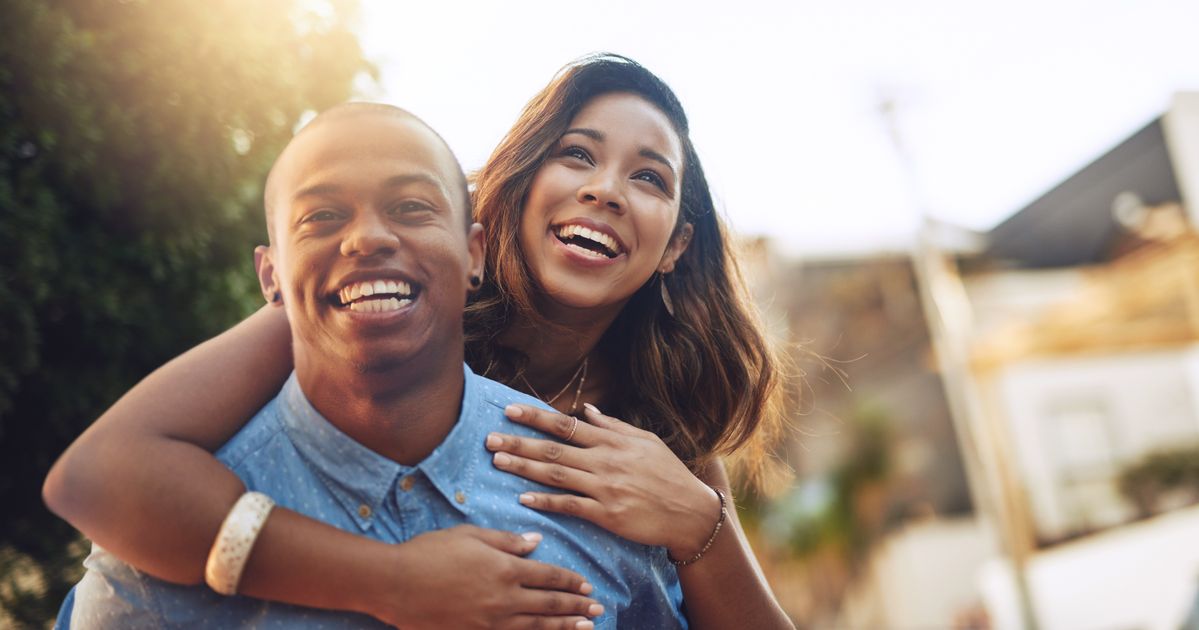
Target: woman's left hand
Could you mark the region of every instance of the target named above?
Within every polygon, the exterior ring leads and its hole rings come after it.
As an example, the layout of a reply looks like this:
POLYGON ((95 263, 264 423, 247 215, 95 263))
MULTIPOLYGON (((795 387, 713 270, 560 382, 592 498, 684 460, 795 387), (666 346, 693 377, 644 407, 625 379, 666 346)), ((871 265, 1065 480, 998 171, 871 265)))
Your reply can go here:
POLYGON ((486 438, 486 447, 497 454, 492 458, 497 468, 574 494, 527 492, 518 497, 521 503, 531 508, 582 517, 620 536, 642 544, 666 547, 672 558, 683 560, 699 552, 710 536, 720 515, 720 501, 714 490, 696 477, 657 435, 603 414, 592 405, 585 405, 585 421, 529 406, 512 404, 504 410, 509 419, 557 437, 565 442, 493 433, 486 438))

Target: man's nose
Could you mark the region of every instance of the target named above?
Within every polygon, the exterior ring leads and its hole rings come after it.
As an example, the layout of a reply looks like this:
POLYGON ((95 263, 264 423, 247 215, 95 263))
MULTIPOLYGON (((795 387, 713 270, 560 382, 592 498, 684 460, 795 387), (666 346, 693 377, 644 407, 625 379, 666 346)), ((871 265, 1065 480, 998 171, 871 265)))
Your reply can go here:
POLYGON ((399 246, 399 239, 394 230, 394 226, 373 212, 362 212, 357 215, 348 227, 346 235, 341 244, 341 255, 355 257, 364 257, 395 254, 399 246))
POLYGON ((579 189, 577 193, 577 200, 581 203, 595 206, 617 212, 623 213, 627 207, 627 202, 624 195, 623 179, 617 174, 604 169, 597 169, 592 175, 579 189))

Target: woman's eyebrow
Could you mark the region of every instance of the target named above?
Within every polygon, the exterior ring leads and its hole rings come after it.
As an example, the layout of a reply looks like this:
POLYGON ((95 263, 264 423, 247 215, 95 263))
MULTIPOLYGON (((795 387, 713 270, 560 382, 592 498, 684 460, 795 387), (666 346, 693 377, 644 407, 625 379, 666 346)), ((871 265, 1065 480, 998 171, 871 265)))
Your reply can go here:
POLYGON ((603 142, 606 136, 601 132, 597 130, 589 128, 572 128, 567 130, 563 134, 563 136, 571 134, 578 134, 586 136, 598 142, 603 142))
POLYGON ((672 176, 676 174, 676 170, 671 161, 661 154, 649 148, 642 148, 639 153, 643 157, 654 160, 661 163, 670 170, 672 176))

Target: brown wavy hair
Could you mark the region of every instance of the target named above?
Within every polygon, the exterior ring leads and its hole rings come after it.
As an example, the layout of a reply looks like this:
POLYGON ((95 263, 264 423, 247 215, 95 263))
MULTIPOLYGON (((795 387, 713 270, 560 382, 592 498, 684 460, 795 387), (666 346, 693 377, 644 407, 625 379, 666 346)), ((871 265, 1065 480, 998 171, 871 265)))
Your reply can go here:
POLYGON ((635 93, 667 115, 683 146, 681 201, 675 233, 688 221, 693 227, 692 239, 670 274, 655 274, 633 295, 596 347, 615 374, 628 375, 607 392, 605 412, 655 433, 695 471, 713 458, 751 444, 748 455, 761 450, 762 441, 751 438, 772 434, 779 421, 779 366, 760 329, 693 144, 684 110, 671 89, 658 77, 631 59, 611 53, 585 57, 566 66, 528 103, 516 123, 475 176, 475 219, 483 225, 487 248, 485 282, 468 305, 465 318, 468 363, 478 372, 505 382, 513 382, 528 360, 519 350, 501 345, 498 340, 515 318, 553 327, 533 306, 536 288, 518 239, 525 198, 535 174, 576 115, 592 98, 614 92, 635 93), (674 305, 674 315, 665 312, 658 283, 665 281, 674 305))

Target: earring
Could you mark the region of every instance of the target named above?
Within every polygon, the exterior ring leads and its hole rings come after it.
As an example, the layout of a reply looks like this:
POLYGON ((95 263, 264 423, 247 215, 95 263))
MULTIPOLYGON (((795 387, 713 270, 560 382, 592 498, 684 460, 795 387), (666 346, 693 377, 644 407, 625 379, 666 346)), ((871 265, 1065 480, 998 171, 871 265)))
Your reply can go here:
POLYGON ((659 273, 660 292, 663 304, 668 314, 673 317, 675 314, 674 306, 666 284, 666 274, 662 273, 659 273))
POLYGON ((470 280, 469 279, 470 284, 473 289, 478 289, 481 285, 482 282, 480 277, 477 275, 471 275, 470 280))
POLYGON ((272 297, 271 303, 281 303, 282 299, 281 292, 279 291, 275 291, 272 297))

